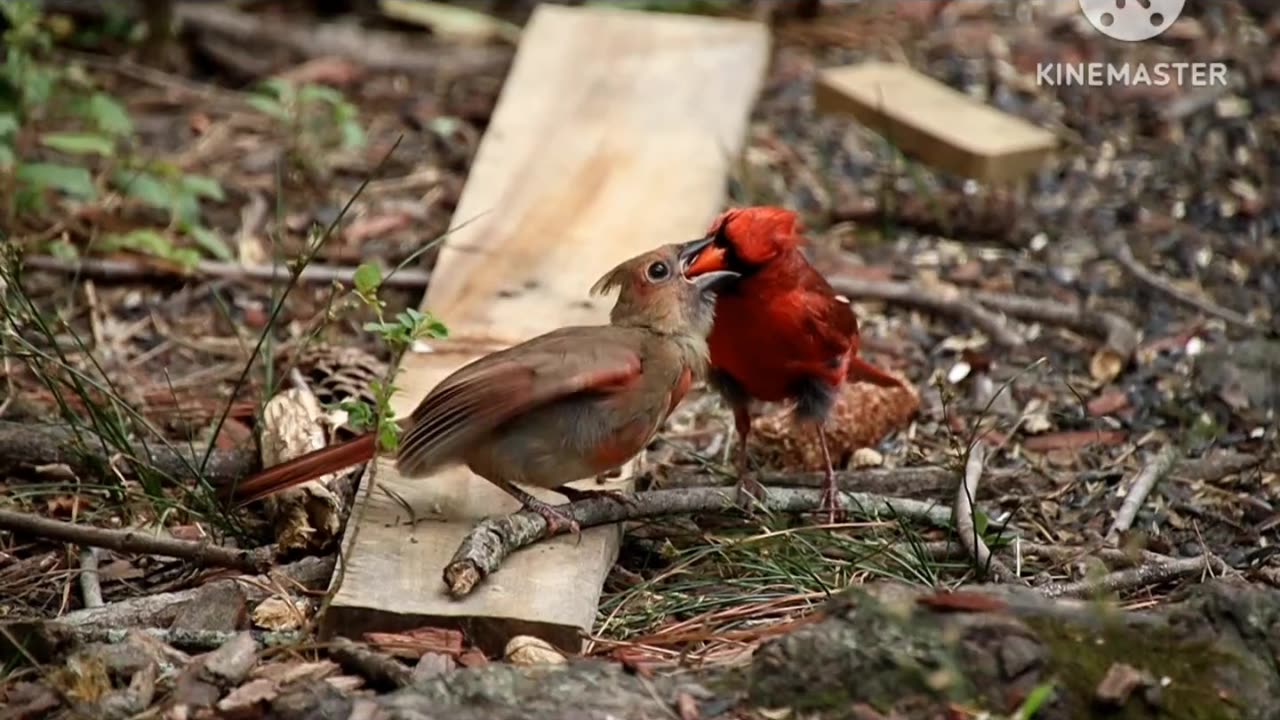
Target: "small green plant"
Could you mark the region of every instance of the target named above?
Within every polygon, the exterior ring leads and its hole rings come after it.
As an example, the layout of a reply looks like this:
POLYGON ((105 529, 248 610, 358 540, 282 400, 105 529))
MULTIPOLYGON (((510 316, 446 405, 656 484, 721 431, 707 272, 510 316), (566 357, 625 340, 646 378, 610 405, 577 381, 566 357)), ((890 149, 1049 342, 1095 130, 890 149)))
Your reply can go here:
MULTIPOLYGON (((364 263, 357 268, 353 279, 355 296, 375 313, 376 320, 365 324, 364 329, 375 333, 397 356, 419 339, 448 337, 447 327, 432 315, 410 308, 398 313, 392 320, 385 317, 386 303, 376 295, 384 280, 382 270, 372 263, 364 263)), ((387 379, 369 384, 376 404, 372 407, 360 400, 348 399, 338 404, 338 408, 347 413, 349 425, 357 431, 376 429, 379 442, 383 449, 390 452, 398 448, 400 428, 395 419, 389 402, 397 389, 393 381, 398 371, 397 364, 392 362, 387 379)))
POLYGON ((358 111, 340 92, 327 86, 309 83, 298 86, 291 82, 280 78, 273 78, 262 82, 254 93, 246 101, 256 109, 274 120, 294 162, 313 174, 323 175, 327 169, 317 161, 332 152, 357 149, 365 145, 366 137, 358 117, 358 111))
MULTIPOLYGON (((142 204, 169 214, 169 226, 164 232, 146 229, 105 238, 108 248, 125 248, 189 265, 199 259, 200 252, 176 246, 173 236, 184 235, 205 253, 224 260, 233 257, 226 243, 202 222, 201 200, 223 201, 223 187, 213 178, 187 173, 171 163, 145 159, 134 153, 135 135, 133 120, 120 100, 98 89, 83 69, 75 65, 65 67, 47 58, 52 48, 51 35, 44 25, 38 4, 29 0, 0 3, 0 7, 10 27, 4 34, 5 62, 0 69, 0 192, 8 199, 8 215, 47 212, 47 197, 52 191, 85 202, 95 202, 106 187, 142 204)), ((61 255, 74 254, 75 247, 64 244, 55 251, 61 255)))

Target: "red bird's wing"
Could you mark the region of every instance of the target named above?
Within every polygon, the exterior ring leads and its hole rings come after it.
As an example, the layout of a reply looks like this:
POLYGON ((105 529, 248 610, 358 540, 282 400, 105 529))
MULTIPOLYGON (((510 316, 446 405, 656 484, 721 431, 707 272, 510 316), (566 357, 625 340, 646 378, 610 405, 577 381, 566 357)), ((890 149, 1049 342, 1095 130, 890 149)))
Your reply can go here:
POLYGON ((642 369, 638 349, 616 328, 563 328, 477 360, 456 371, 433 389, 411 415, 412 426, 401 439, 397 462, 398 471, 408 476, 421 476, 457 455, 463 448, 502 424, 530 410, 571 395, 590 391, 607 393, 620 391, 639 379, 642 369))
POLYGON ((856 316, 848 299, 835 293, 828 283, 814 271, 820 284, 811 284, 807 299, 808 312, 804 316, 818 357, 826 358, 831 374, 827 376, 831 385, 837 385, 843 380, 862 381, 884 387, 896 387, 902 385, 899 380, 867 362, 858 356, 859 332, 856 316))

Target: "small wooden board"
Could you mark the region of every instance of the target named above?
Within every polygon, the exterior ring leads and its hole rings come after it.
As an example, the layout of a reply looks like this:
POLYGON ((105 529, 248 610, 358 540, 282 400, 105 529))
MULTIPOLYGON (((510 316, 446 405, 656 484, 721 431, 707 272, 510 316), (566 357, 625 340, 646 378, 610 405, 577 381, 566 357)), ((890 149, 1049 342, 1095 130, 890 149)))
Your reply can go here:
MULTIPOLYGON (((423 305, 450 326, 451 339, 404 358, 394 410, 404 417, 439 380, 475 356, 565 325, 605 324, 614 298, 587 295, 595 280, 618 262, 662 244, 698 237, 723 205, 727 173, 744 140, 748 117, 768 62, 769 32, 758 23, 605 9, 579 9, 540 4, 526 28, 492 120, 476 156, 453 221, 454 231, 443 246, 423 305)), ((377 486, 366 505, 367 474, 344 539, 348 568, 321 630, 357 638, 362 632, 407 629, 428 624, 460 626, 490 652, 499 652, 511 634, 534 634, 572 652, 581 649, 580 631, 591 629, 605 577, 615 560, 621 532, 619 526, 585 530, 579 543, 566 535, 515 553, 468 597, 458 601, 447 596, 440 574, 462 538, 478 518, 519 509, 514 499, 461 467, 418 481, 400 478, 389 459, 376 463, 377 486)), ((588 479, 576 488, 629 488, 627 479, 602 486, 588 479)), ((536 496, 563 503, 558 493, 530 489, 536 496)))
POLYGON ((849 114, 890 140, 905 153, 939 169, 981 181, 997 183, 1016 180, 1038 169, 1057 147, 1055 134, 976 100, 903 64, 871 62, 825 70, 819 75, 814 88, 816 106, 819 112, 849 114))

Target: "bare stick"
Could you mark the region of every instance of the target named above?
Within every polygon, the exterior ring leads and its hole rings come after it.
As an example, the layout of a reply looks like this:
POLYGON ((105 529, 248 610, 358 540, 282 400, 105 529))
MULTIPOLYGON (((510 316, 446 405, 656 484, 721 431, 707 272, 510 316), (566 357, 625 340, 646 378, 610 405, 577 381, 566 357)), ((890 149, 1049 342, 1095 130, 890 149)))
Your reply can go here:
POLYGON ((1025 345, 1026 339, 1011 328, 1000 316, 963 294, 952 285, 940 285, 933 287, 886 281, 876 281, 845 277, 830 278, 832 286, 838 292, 854 298, 879 300, 966 320, 987 334, 996 344, 1011 348, 1018 348, 1025 345))
POLYGON ((1118 263, 1130 274, 1141 282, 1183 304, 1194 308, 1208 315, 1217 317, 1240 328, 1256 332, 1260 325, 1240 313, 1203 298, 1187 293, 1162 276, 1143 265, 1134 257, 1122 233, 1114 233, 1099 242, 1102 251, 1118 263))
POLYGON ((1137 567, 1108 574, 1099 578, 1042 586, 1038 591, 1051 598, 1063 597, 1082 598, 1104 593, 1118 593, 1158 584, 1208 571, 1221 572, 1226 568, 1220 560, 1208 555, 1191 558, 1169 559, 1165 561, 1147 563, 1137 567))
POLYGON ((978 291, 970 296, 977 302, 1010 316, 1026 321, 1067 328, 1103 340, 1106 346, 1125 358, 1131 357, 1141 341, 1136 327, 1125 318, 1114 313, 1089 309, 1079 303, 1069 304, 1017 295, 978 291))
POLYGON ((99 552, 97 548, 91 547, 84 549, 80 555, 80 562, 79 581, 85 608, 98 608, 104 605, 99 575, 99 552))
POLYGON ((968 552, 978 572, 984 574, 990 569, 1000 579, 1010 579, 1015 576, 999 559, 994 557, 976 530, 974 501, 984 467, 985 457, 985 446, 976 442, 970 450, 964 473, 956 495, 953 520, 959 541, 968 552))
MULTIPOLYGON (((233 262, 202 260, 189 270, 175 264, 157 262, 144 259, 133 260, 87 257, 76 259, 64 259, 51 256, 36 255, 23 257, 23 264, 31 269, 77 275, 112 282, 198 277, 231 280, 284 281, 290 278, 290 268, 285 265, 244 265, 233 262)), ((314 264, 309 264, 301 270, 299 281, 304 282, 326 284, 337 282, 350 286, 354 284, 355 267, 314 264)), ((386 276, 384 285, 404 289, 420 289, 426 287, 431 276, 428 271, 416 268, 404 268, 386 276)))
POLYGON ((270 547, 247 550, 228 548, 207 543, 154 537, 135 531, 106 529, 43 518, 33 515, 0 509, 0 529, 42 538, 81 545, 105 548, 119 552, 155 555, 186 560, 202 566, 218 566, 258 572, 269 568, 274 558, 274 549, 270 547))
POLYGON ((1175 445, 1167 445, 1144 466, 1134 480, 1116 516, 1115 522, 1106 536, 1107 543, 1113 543, 1120 534, 1130 529, 1140 509, 1157 482, 1170 472, 1176 463, 1179 454, 1175 445))
POLYGON ((294 563, 273 567, 269 573, 262 575, 237 575, 214 580, 186 590, 134 597, 97 608, 77 610, 58 618, 58 624, 85 630, 106 630, 133 627, 169 627, 188 604, 207 604, 226 596, 227 588, 234 588, 240 591, 248 603, 257 603, 276 592, 276 588, 288 588, 299 587, 315 591, 323 590, 329 583, 336 562, 332 557, 306 557, 294 563))
POLYGON ((330 642, 330 653, 334 660, 349 672, 360 675, 374 684, 395 688, 404 687, 412 683, 412 669, 395 658, 372 649, 363 644, 354 642, 344 637, 337 637, 330 642))
MULTIPOLYGON (((63 425, 39 425, 0 420, 0 474, 15 472, 23 466, 31 467, 54 464, 65 464, 79 474, 100 474, 100 466, 111 464, 115 447, 96 437, 91 429, 81 427, 79 437, 71 427, 63 425)), ((149 447, 135 445, 131 455, 139 464, 147 466, 177 482, 195 479, 191 470, 200 466, 200 452, 189 448, 168 447, 157 444, 149 447)), ((215 486, 229 485, 257 470, 260 465, 256 450, 249 447, 229 450, 215 449, 204 472, 205 480, 215 486)))
MULTIPOLYGON (((465 537, 442 575, 450 593, 456 597, 466 596, 482 580, 496 570, 509 554, 547 537, 546 520, 536 513, 521 511, 510 515, 490 518, 482 521, 465 537)), ((736 494, 732 489, 710 488, 647 491, 628 495, 626 502, 606 496, 583 499, 560 507, 570 513, 583 529, 630 520, 668 515, 698 512, 730 512, 737 511, 736 494)), ((851 492, 842 492, 842 505, 851 515, 869 518, 897 517, 945 526, 951 518, 951 508, 922 501, 851 492)), ((794 513, 818 510, 821 499, 820 490, 770 488, 758 506, 771 513, 794 513)))

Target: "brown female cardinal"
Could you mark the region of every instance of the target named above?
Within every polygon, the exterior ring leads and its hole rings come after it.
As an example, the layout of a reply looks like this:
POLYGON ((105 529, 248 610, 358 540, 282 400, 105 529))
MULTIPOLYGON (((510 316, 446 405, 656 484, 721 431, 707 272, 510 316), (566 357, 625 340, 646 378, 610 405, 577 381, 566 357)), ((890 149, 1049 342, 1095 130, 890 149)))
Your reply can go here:
MULTIPOLYGON (((695 281, 686 277, 685 269, 712 241, 704 240, 668 245, 623 262, 596 282, 592 293, 620 290, 608 325, 561 328, 471 362, 441 381, 401 423, 403 430, 396 460, 397 471, 407 477, 426 477, 448 465, 463 464, 545 518, 551 534, 579 528, 573 518, 517 487, 518 483, 554 489, 572 500, 586 492, 560 486, 618 468, 645 447, 707 366, 706 336, 712 325, 715 289, 736 275, 728 270, 702 273, 695 281)), ((372 458, 376 445, 373 434, 367 434, 264 470, 235 488, 234 498, 242 504, 372 458)))
POLYGON ((824 426, 841 383, 858 379, 882 386, 901 386, 901 382, 858 357, 858 323, 848 300, 836 294, 827 281, 810 265, 800 249, 802 231, 797 214, 784 208, 761 206, 729 210, 715 219, 705 238, 712 242, 685 271, 691 277, 730 271, 740 276, 717 291, 714 325, 708 338, 711 369, 708 379, 732 407, 740 443, 737 458, 739 491, 758 498, 764 489, 748 472, 747 439, 751 428, 750 401, 794 401, 796 420, 815 425, 825 464, 822 507, 833 521, 842 513, 824 426))

